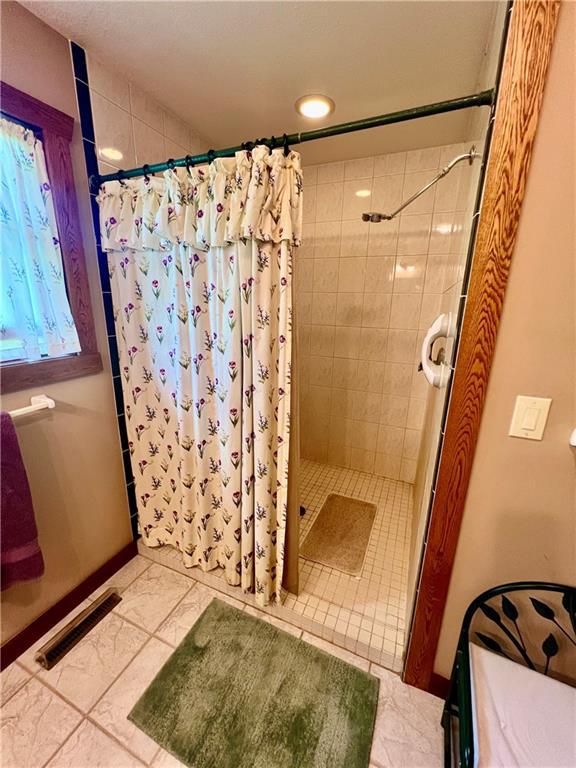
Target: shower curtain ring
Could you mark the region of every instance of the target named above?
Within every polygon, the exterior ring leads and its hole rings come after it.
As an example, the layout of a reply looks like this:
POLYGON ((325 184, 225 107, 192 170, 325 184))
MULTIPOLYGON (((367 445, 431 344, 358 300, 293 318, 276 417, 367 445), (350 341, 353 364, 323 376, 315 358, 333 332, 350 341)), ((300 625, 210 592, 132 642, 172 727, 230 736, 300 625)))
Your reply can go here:
POLYGON ((187 171, 190 172, 192 167, 193 167, 193 163, 192 156, 188 154, 185 158, 185 163, 187 171))
POLYGON ((290 152, 290 148, 288 142, 288 137, 286 133, 284 133, 283 136, 283 142, 284 156, 287 158, 290 152))
POLYGON ((175 160, 172 158, 171 158, 167 160, 167 164, 169 168, 169 169, 174 170, 175 168, 175 160))
POLYGON ((150 180, 150 168, 149 164, 145 164, 143 165, 144 179, 147 184, 150 180))
POLYGON ((210 164, 213 163, 216 157, 215 150, 213 149, 209 149, 207 153, 208 161, 210 164))
POLYGON ((118 180, 121 186, 125 188, 126 184, 124 180, 126 171, 122 169, 121 168, 118 172, 118 180))

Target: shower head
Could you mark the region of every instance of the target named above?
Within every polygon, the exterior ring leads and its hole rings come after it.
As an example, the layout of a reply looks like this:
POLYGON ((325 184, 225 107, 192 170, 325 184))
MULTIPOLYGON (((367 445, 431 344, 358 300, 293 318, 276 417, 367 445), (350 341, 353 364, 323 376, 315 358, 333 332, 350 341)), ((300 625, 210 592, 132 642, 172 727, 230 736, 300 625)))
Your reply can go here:
POLYGON ((369 222, 378 223, 384 220, 389 220, 393 218, 392 215, 388 214, 373 212, 366 212, 362 214, 362 220, 365 222, 369 222))
POLYGON ((362 213, 361 219, 366 222, 378 223, 382 221, 387 221, 393 219, 403 210, 451 171, 454 166, 463 161, 467 160, 470 166, 474 160, 482 157, 477 150, 475 145, 472 145, 469 151, 456 157, 438 172, 435 177, 400 205, 396 210, 391 213, 369 212, 362 213))

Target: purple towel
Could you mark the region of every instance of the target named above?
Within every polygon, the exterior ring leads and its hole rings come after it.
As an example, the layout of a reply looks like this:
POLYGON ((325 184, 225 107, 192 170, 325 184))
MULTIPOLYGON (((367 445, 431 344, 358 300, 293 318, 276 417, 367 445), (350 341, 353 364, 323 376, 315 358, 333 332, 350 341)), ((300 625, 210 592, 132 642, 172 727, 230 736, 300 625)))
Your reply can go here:
POLYGON ((3 412, 0 415, 0 468, 1 480, 0 503, 0 533, 1 587, 2 591, 19 581, 24 581, 40 577, 44 571, 44 561, 38 542, 36 525, 31 495, 25 468, 19 446, 16 431, 9 413, 3 412))

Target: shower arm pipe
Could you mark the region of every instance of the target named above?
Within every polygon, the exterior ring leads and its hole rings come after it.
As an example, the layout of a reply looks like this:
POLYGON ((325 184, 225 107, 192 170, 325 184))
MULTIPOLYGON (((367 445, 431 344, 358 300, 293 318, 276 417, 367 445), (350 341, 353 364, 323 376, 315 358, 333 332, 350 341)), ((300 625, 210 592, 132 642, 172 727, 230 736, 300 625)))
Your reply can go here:
POLYGON ((438 174, 391 213, 387 213, 371 212, 362 214, 362 221, 369 222, 378 223, 383 220, 391 220, 434 185, 443 178, 459 163, 467 160, 471 166, 474 160, 481 157, 474 144, 469 151, 456 157, 440 170, 438 174))
MULTIPOLYGON (((290 145, 327 138, 344 134, 456 111, 473 107, 489 106, 493 104, 495 90, 491 89, 471 95, 376 116, 366 118, 359 120, 288 135, 286 141, 290 145)), ((170 168, 206 164, 217 158, 230 157, 243 150, 243 145, 217 150, 211 150, 206 153, 177 159, 97 176, 98 184, 160 173, 170 168)), ((282 146, 282 139, 278 139, 274 142, 270 139, 261 139, 254 143, 282 146)))

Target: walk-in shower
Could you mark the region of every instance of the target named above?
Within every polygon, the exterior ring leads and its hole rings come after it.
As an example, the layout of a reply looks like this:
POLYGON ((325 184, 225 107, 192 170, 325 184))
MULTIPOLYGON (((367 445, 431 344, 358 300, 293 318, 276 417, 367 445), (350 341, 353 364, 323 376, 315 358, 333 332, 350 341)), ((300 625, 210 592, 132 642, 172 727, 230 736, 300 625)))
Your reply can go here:
POLYGON ((168 356, 174 346, 189 350, 177 360, 165 359, 158 374, 154 358, 144 365, 145 382, 162 392, 169 372, 173 396, 160 404, 178 449, 181 490, 175 475, 164 491, 164 465, 173 460, 151 452, 157 443, 144 440, 149 418, 141 403, 155 409, 128 380, 125 388, 131 449, 143 541, 160 560, 166 553, 173 567, 194 567, 196 577, 292 621, 371 660, 399 670, 405 638, 408 584, 411 578, 419 478, 430 396, 427 381, 418 368, 419 352, 428 327, 441 312, 449 312, 459 295, 475 180, 474 161, 483 132, 472 128, 466 143, 427 147, 303 167, 291 145, 492 104, 494 92, 486 89, 473 95, 291 135, 121 171, 99 177, 103 245, 118 256, 114 284, 132 290, 124 275, 148 274, 147 249, 159 250, 166 274, 151 275, 148 303, 142 304, 140 328, 129 320, 141 298, 113 293, 119 320, 132 330, 123 370, 138 376, 138 354, 158 343, 168 356), (280 260, 279 284, 284 292, 291 281, 296 322, 289 323, 290 303, 281 303, 267 314, 259 297, 256 314, 247 314, 262 271, 273 263, 273 254, 280 260), (241 265, 240 296, 202 337, 212 299, 230 303, 232 283, 222 286, 220 273, 213 270, 211 248, 230 248, 230 268, 241 265), (275 367, 262 363, 266 344, 252 340, 267 332, 285 371, 291 353, 291 373, 276 391, 270 377, 275 367), (135 259, 126 261, 123 219, 131 201, 141 208, 148 227, 128 232, 135 259), (300 442, 291 440, 288 471, 277 469, 287 459, 290 389, 297 384, 300 442), (234 401, 239 362, 254 377, 255 390, 244 387, 242 400, 234 401), (151 343, 146 308, 156 306, 159 291, 166 300, 151 343), (201 520, 191 502, 171 510, 172 498, 193 499, 193 483, 199 482, 201 520), (256 248, 254 265, 244 257, 242 238, 265 242, 256 248), (198 481, 188 466, 192 448, 206 469, 198 481), (278 452, 264 436, 281 416, 283 426, 276 437, 278 452), (222 369, 218 355, 229 354, 227 338, 239 351, 222 369), (187 394, 188 368, 204 389, 187 394), (244 230, 236 225, 247 219, 253 194, 257 215, 244 230), (166 331, 183 337, 186 344, 163 344, 166 331), (184 295, 195 291, 189 326, 184 295), (183 244, 194 253, 189 266, 181 261, 183 244), (233 429, 243 450, 227 446, 233 429), (170 304, 169 287, 173 286, 181 306, 170 304), (272 317, 283 322, 276 332, 268 331, 272 317), (269 245, 283 242, 287 246, 275 255, 269 245), (215 398, 228 398, 223 406, 209 404, 215 398), (258 347, 260 366, 249 355, 258 347), (286 353, 293 334, 296 352, 286 353), (276 477, 283 494, 272 493, 276 477), (242 525, 229 525, 241 513, 242 525), (216 415, 203 425, 211 408, 216 415), (173 310, 181 322, 172 325, 173 310))

